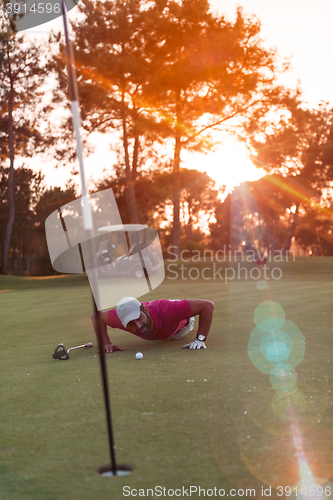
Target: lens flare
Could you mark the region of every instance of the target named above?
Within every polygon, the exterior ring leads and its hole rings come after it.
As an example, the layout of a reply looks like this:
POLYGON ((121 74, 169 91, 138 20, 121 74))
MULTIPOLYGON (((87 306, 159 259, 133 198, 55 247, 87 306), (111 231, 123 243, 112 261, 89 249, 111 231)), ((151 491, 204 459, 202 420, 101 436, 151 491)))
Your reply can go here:
POLYGON ((270 363, 275 364, 279 364, 285 362, 283 361, 287 361, 290 355, 291 351, 287 346, 285 343, 279 342, 274 342, 268 346, 266 350, 266 358, 270 363))
POLYGON ((281 363, 273 367, 270 373, 270 377, 269 378, 272 385, 276 390, 283 391, 288 390, 295 386, 297 382, 297 373, 293 367, 293 366, 289 364, 285 364, 281 363))
POLYGON ((330 401, 328 377, 325 371, 326 366, 317 361, 325 356, 321 346, 317 346, 311 337, 308 342, 308 352, 305 358, 306 341, 296 324, 286 318, 285 312, 280 304, 267 300, 255 309, 254 320, 256 327, 250 333, 247 356, 243 355, 238 358, 232 371, 220 380, 212 401, 210 417, 210 433, 211 445, 216 459, 227 478, 238 488, 256 488, 257 497, 265 498, 264 484, 278 491, 272 491, 272 497, 285 496, 299 500, 309 499, 324 500, 330 498, 331 486, 329 479, 333 474, 333 449, 330 445, 333 435, 333 431, 322 428, 321 420, 325 414, 330 401))
POLYGON ((257 327, 263 332, 267 332, 281 328, 284 324, 286 315, 284 310, 280 304, 276 302, 269 301, 265 301, 256 308, 254 314, 254 321, 257 327))

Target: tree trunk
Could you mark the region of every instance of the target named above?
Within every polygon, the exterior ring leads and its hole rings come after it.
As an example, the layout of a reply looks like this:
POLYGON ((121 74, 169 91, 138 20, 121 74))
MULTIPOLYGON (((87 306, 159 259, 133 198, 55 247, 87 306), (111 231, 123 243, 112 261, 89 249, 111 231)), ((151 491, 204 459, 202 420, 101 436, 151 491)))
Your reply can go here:
POLYGON ((180 170, 180 161, 181 141, 180 134, 177 130, 176 135, 175 150, 173 164, 173 226, 172 237, 173 251, 179 258, 180 254, 181 239, 180 222, 180 193, 181 189, 180 170))
POLYGON ((175 146, 173 164, 173 224, 172 239, 173 251, 179 258, 180 254, 181 240, 180 215, 180 193, 181 189, 180 166, 181 138, 180 125, 181 121, 180 116, 180 93, 178 90, 176 100, 176 117, 177 119, 175 135, 175 146))
POLYGON ((129 207, 131 219, 131 223, 139 223, 136 200, 135 192, 132 179, 132 175, 129 158, 128 145, 128 137, 126 119, 125 103, 124 98, 124 92, 122 95, 122 117, 123 139, 123 143, 125 159, 125 170, 127 189, 126 193, 127 201, 129 207))
POLYGON ((29 253, 27 256, 26 271, 27 275, 31 274, 30 273, 30 270, 31 256, 29 253))
POLYGON ((260 214, 258 211, 258 246, 259 258, 261 258, 261 249, 262 243, 261 226, 261 221, 260 214))
POLYGON ((25 243, 24 238, 22 238, 22 257, 21 270, 22 274, 24 274, 26 269, 26 260, 25 243))
POLYGON ((287 232, 283 250, 283 254, 285 255, 290 249, 292 239, 295 234, 297 228, 298 222, 298 210, 299 208, 297 204, 295 214, 293 214, 292 220, 291 224, 290 224, 287 232))
POLYGON ((138 163, 139 148, 140 144, 140 140, 138 135, 136 135, 134 141, 134 145, 132 163, 132 180, 134 181, 136 180, 138 163))
POLYGON ((20 237, 19 250, 19 258, 18 271, 18 275, 21 276, 22 274, 22 258, 23 256, 22 241, 20 237))
POLYGON ((275 253, 274 252, 279 250, 279 240, 278 229, 279 231, 278 224, 278 216, 276 216, 274 217, 273 236, 273 255, 275 255, 275 253))
POLYGON ((192 213, 193 213, 191 201, 190 196, 187 202, 188 204, 189 220, 188 218, 187 233, 187 238, 189 241, 192 240, 192 234, 193 222, 193 218, 192 213))
POLYGON ((2 256, 2 260, 1 273, 5 275, 8 273, 8 257, 12 230, 15 217, 14 188, 14 144, 13 121, 14 88, 8 47, 7 48, 7 52, 9 68, 10 88, 8 108, 8 135, 9 141, 10 163, 8 182, 8 201, 9 213, 5 233, 2 256))
POLYGON ((140 145, 140 137, 139 132, 135 125, 135 123, 138 119, 137 111, 135 107, 135 105, 133 110, 134 132, 134 144, 132 160, 132 181, 135 182, 137 175, 138 162, 140 145))
POLYGON ((16 274, 15 273, 14 266, 16 254, 16 247, 14 242, 12 245, 12 256, 11 260, 12 268, 12 275, 16 274))

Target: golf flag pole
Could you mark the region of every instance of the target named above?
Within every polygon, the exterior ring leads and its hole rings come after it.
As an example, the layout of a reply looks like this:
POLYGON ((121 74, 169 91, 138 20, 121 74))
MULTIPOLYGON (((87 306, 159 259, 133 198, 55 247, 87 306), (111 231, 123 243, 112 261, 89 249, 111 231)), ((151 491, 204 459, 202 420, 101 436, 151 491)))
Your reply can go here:
MULTIPOLYGON (((81 127, 80 110, 79 106, 77 84, 74 65, 73 48, 69 39, 68 30, 67 13, 65 0, 61 0, 65 40, 66 57, 69 85, 69 92, 71 104, 72 119, 76 143, 76 148, 80 171, 81 186, 83 205, 83 220, 84 228, 89 234, 88 240, 91 241, 91 251, 93 257, 94 255, 92 237, 93 223, 90 205, 87 194, 85 174, 83 158, 83 152, 80 129, 81 127)), ((108 384, 103 337, 100 324, 100 318, 95 299, 93 298, 94 311, 97 319, 97 328, 99 348, 101 371, 106 412, 107 425, 110 451, 111 465, 113 475, 117 475, 117 471, 114 447, 111 419, 111 413, 108 384)))
POLYGON ((81 184, 81 189, 83 200, 83 220, 85 229, 92 230, 92 219, 90 207, 87 196, 85 172, 83 158, 83 150, 80 130, 81 126, 80 111, 79 105, 77 84, 74 65, 74 58, 72 45, 69 39, 68 29, 67 14, 65 0, 61 0, 63 16, 64 33, 65 37, 66 56, 69 85, 69 95, 71 104, 72 120, 76 142, 77 156, 79 164, 81 184))

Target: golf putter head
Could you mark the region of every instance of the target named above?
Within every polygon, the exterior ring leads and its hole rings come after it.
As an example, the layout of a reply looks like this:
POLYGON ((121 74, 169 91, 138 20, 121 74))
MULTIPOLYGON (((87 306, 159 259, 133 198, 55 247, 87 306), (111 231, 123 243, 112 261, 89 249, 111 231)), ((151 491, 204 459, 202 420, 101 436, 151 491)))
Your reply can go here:
POLYGON ((66 349, 65 348, 63 342, 56 347, 56 348, 52 356, 53 356, 54 359, 65 360, 69 359, 69 355, 66 349))

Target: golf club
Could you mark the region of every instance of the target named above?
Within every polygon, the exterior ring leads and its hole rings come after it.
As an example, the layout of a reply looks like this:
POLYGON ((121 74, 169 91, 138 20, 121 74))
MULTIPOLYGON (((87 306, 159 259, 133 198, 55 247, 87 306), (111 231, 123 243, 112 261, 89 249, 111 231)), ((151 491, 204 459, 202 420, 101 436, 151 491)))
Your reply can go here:
POLYGON ((63 343, 59 344, 56 348, 52 356, 53 356, 54 359, 58 359, 63 360, 69 359, 69 351, 72 350, 81 348, 86 347, 92 347, 93 343, 90 342, 79 346, 73 347, 66 350, 63 343))

